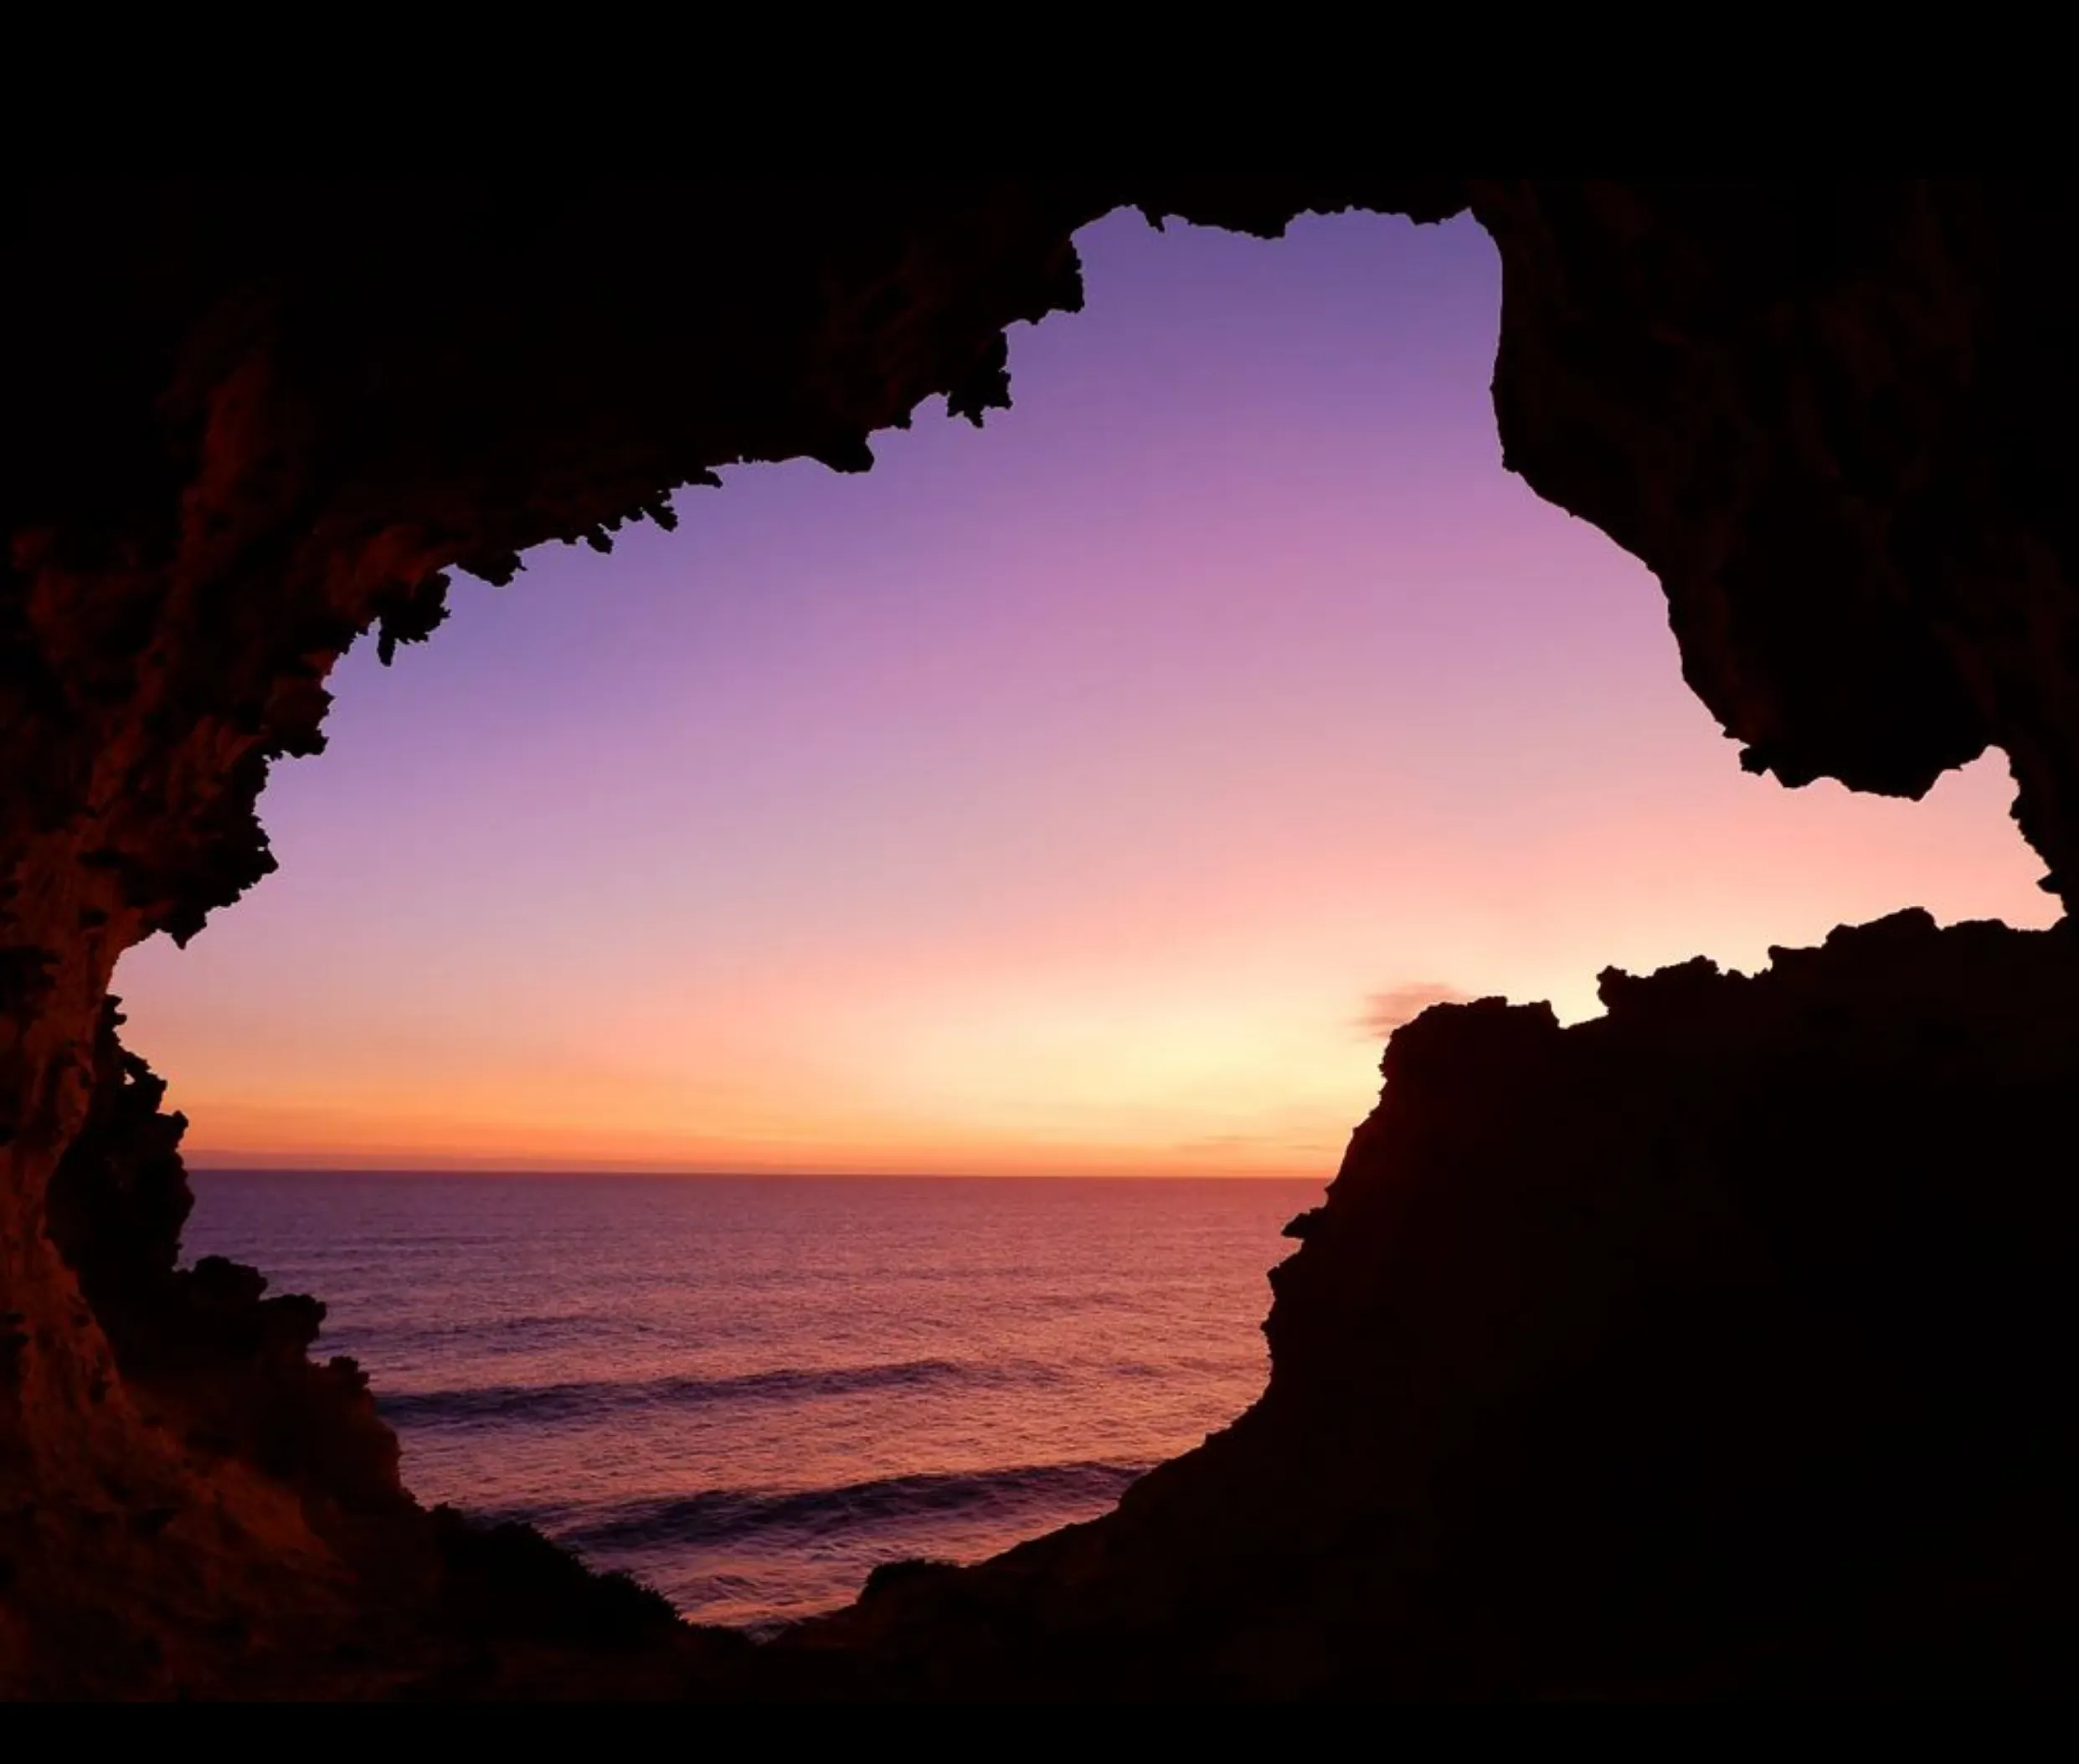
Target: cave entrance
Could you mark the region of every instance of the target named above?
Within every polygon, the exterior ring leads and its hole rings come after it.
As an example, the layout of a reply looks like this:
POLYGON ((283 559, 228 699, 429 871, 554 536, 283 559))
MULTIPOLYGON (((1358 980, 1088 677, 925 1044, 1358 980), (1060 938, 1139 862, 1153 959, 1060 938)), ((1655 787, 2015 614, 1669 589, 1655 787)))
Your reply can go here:
POLYGON ((870 1552, 974 1551, 1100 1508, 1136 1468, 1230 1417, 1261 1382, 1262 1273, 1372 1098, 1379 1036, 1432 998, 1503 992, 1586 1016, 1603 964, 1645 970, 1702 952, 1735 966, 1897 908, 2048 923, 1995 755, 1912 805, 1749 778, 1682 680, 1657 587, 1639 564, 1504 472, 1486 394, 1499 306, 1494 247, 1471 219, 1306 219, 1275 244, 1118 214, 1082 234, 1089 310, 1012 333, 1015 404, 978 438, 928 408, 857 478, 806 463, 745 468, 679 498, 680 532, 631 531, 610 558, 551 547, 504 591, 464 581, 439 640, 381 670, 366 642, 341 666, 325 761, 280 769, 264 810, 283 870, 183 954, 157 939, 120 969, 131 1041, 172 1076, 201 1196, 189 1247, 229 1252, 333 1304, 332 1344, 365 1360, 406 1442, 406 1474, 420 1496, 532 1517, 609 1565, 638 1567, 697 1616, 755 1619, 852 1591, 870 1552), (604 1171, 574 1185, 481 1172, 604 1171))

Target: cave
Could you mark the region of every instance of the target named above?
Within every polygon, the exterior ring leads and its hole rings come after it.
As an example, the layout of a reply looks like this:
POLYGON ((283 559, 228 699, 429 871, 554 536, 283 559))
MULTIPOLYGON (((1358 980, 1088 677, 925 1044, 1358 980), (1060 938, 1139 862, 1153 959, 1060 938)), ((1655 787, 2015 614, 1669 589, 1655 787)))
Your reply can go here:
POLYGON ((928 398, 975 423, 1008 400, 1005 327, 1079 305, 1075 231, 1119 208, 1274 237, 1303 212, 1473 217, 1496 244, 1504 282, 1493 398, 1507 466, 1648 564, 1661 583, 1686 681, 1759 774, 1906 797, 1995 748, 2016 781, 2015 819, 2067 909, 2079 885, 2079 608, 2066 503, 2075 198, 2065 184, 1320 179, 1279 181, 28 185, 16 188, 1 704, 13 755, 0 928, 0 1688, 13 1697, 2041 1695, 2069 1683, 2075 1432, 2059 1396, 2070 1310, 2064 1148, 2079 1092, 2079 955, 2070 934, 1895 915, 1737 976, 1704 962, 1602 980, 1605 1016, 1564 1028, 1541 1006, 1438 1004, 1393 1034, 1381 1101, 1274 1281, 1269 1391, 1233 1427, 1134 1487, 1117 1512, 977 1566, 877 1575, 857 1606, 766 1646, 678 1623, 661 1602, 515 1529, 486 1530, 413 1500, 359 1370, 307 1358, 323 1312, 222 1261, 180 1268, 181 1126, 107 997, 116 958, 156 931, 183 941, 273 867, 254 808, 272 760, 320 748, 330 666, 365 630, 385 656, 436 631, 451 570, 501 581, 533 545, 612 538, 728 465, 804 457, 852 471, 928 398))

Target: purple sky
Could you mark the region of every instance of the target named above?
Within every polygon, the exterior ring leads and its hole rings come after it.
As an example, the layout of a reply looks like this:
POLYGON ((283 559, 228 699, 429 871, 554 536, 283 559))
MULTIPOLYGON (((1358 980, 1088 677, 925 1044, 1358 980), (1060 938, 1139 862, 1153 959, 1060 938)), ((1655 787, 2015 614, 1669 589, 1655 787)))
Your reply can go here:
POLYGON ((284 868, 182 953, 156 939, 120 969, 132 1043, 171 1077, 195 1162, 1326 1173, 1377 1090, 1373 999, 1436 988, 1552 1000, 1565 1018, 1593 1013, 1594 973, 1708 954, 1734 966, 1903 905, 2040 925, 2055 913, 2005 810, 2012 791, 1997 755, 1910 805, 1753 779, 1682 682, 1659 589, 1639 563, 1502 471, 1489 401, 1499 270, 1479 229, 1354 217, 1303 222, 1274 244, 1119 217, 1083 234, 1089 310, 1012 332, 1015 408, 979 434, 930 405, 856 478, 806 464, 741 468, 679 498, 681 531, 626 534, 612 557, 553 547, 505 591, 461 580, 450 625, 385 671, 365 645, 339 667, 328 754, 280 768, 262 806, 284 868))

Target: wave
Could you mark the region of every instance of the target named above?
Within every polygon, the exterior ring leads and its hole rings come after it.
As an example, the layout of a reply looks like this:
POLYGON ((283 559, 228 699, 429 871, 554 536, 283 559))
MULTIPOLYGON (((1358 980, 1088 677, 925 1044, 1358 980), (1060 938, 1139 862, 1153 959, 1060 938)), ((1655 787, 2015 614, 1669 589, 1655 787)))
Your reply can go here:
POLYGON ((378 1393, 381 1413, 393 1422, 440 1425, 513 1417, 535 1422, 593 1416, 604 1409, 629 1406, 697 1406, 721 1402, 828 1396, 888 1388, 917 1389, 955 1383, 994 1385, 1047 1382, 1059 1376, 1046 1365, 1000 1363, 986 1365, 944 1360, 922 1360, 895 1363, 811 1370, 784 1369, 717 1378, 682 1376, 630 1381, 586 1381, 539 1385, 487 1385, 419 1391, 378 1393))
POLYGON ((687 1497, 624 1502, 583 1508, 518 1509, 481 1515, 490 1520, 518 1520, 535 1525, 574 1548, 616 1551, 713 1545, 753 1539, 805 1542, 836 1535, 855 1535, 923 1518, 1003 1520, 1023 1513, 1109 1504, 1152 1466, 1095 1461, 1007 1468, 971 1473, 919 1473, 809 1490, 719 1489, 687 1497))

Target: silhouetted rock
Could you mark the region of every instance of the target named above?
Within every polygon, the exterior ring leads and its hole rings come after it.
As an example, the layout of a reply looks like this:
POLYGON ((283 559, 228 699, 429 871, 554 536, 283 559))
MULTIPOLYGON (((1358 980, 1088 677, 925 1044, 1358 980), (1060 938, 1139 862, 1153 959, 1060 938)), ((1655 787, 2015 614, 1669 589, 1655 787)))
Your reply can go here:
POLYGON ((325 1306, 307 1295, 265 1296, 268 1283, 258 1271, 212 1256, 184 1270, 176 1268, 179 1233, 193 1201, 178 1147, 186 1119, 159 1112, 166 1086, 142 1059, 121 1049, 116 1036, 121 1016, 112 998, 105 1005, 95 1063, 99 1078, 85 1121, 51 1183, 47 1229, 105 1333, 119 1374, 134 1398, 193 1451, 238 1458, 296 1491, 321 1531, 339 1514, 375 1513, 409 1505, 399 1476, 397 1439, 377 1413, 365 1375, 350 1358, 316 1365, 307 1357, 324 1321, 325 1306))
MULTIPOLYGON (((385 658, 438 628, 452 568, 507 580, 527 548, 556 538, 597 546, 732 461, 805 457, 864 470, 871 437, 937 393, 971 420, 1008 401, 1005 327, 1080 303, 1073 231, 1119 205, 1273 234, 1295 213, 1356 207, 1434 220, 1469 209, 1496 239, 1505 283, 1495 401, 1508 464, 1649 563, 1665 586, 1686 677, 1760 770, 1910 795, 1994 743, 2018 779, 2017 817, 2067 903, 2079 896, 2079 457, 2070 445, 2079 187, 2058 183, 1449 180, 1335 177, 1231 181, 130 183, 18 185, 8 198, 0 680, 0 1689, 90 1695, 296 1685, 395 1683, 376 1662, 420 1620, 445 1567, 352 1367, 306 1360, 322 1310, 225 1268, 172 1272, 187 1195, 153 1077, 116 1050, 105 990, 119 954, 157 929, 183 939, 274 867, 254 805, 274 758, 319 749, 330 666, 366 630, 385 658)), ((2056 1238, 2042 1149, 2071 1142, 2062 1056, 2007 1033, 2069 969, 2050 944, 1893 925, 1763 980, 1613 979, 1609 1023, 1572 1030, 1500 1003, 1438 1007, 1394 1037, 1397 1094, 1352 1149, 1391 1144, 1395 1170, 1470 1169, 1484 1212, 1442 1177, 1346 1176, 1279 1284, 1274 1397, 1232 1437, 1311 1480, 1304 1499, 1160 1473, 1127 1501, 1140 1539, 1171 1512, 1240 1556, 1191 1596, 1104 1579, 1138 1655, 1219 1685, 1354 1682, 1323 1628, 1390 1552, 1360 1529, 1292 1608, 1233 1623, 1288 1507, 1371 1523, 1465 1568, 1453 1528, 1534 1448, 1588 1515, 1566 1535, 1605 1536, 1612 1488, 1704 1440, 1748 1453, 1760 1488, 1835 1448, 1850 1417, 1959 1477, 1958 1513, 1984 1491, 1930 1443, 1973 1434, 2010 1467, 2038 1359, 1964 1328, 1986 1360, 1966 1379, 1943 1331, 1897 1312, 1896 1271, 1928 1247, 1936 1154, 1983 1192, 1935 1285, 2010 1321, 2056 1238), (1785 1345, 1816 1316, 1844 1370, 1890 1365, 1849 1318, 1875 1317, 1940 1371, 1917 1433, 1892 1384, 1842 1397, 1785 1345), (1678 1365, 1580 1319, 1645 1303, 1632 1248, 1680 1243, 1683 1300, 1655 1325, 1690 1356, 1678 1365), (1804 1448, 1750 1450, 1683 1393, 1707 1388, 1751 1414, 1760 1366, 1802 1407, 1804 1448), (1773 1189, 1769 1168, 1817 1177, 1834 1160, 1906 1160, 1917 1185, 1773 1189), (1563 1426, 1519 1350, 1631 1367, 1570 1385, 1563 1426), (1672 1389, 1663 1427, 1598 1411, 1653 1363, 1672 1389), (1485 1332, 1498 1357, 1402 1339, 1411 1316, 1485 1332), (1573 1322, 1546 1337, 1507 1309, 1534 1299, 1573 1322), (1388 1414, 1407 1471, 1373 1489, 1388 1414), (1664 1144, 1711 1180, 1668 1184, 1664 1144), (1969 1051, 1996 1031, 2004 1078, 1969 1051), (1698 1077, 1721 1056, 1744 1089, 1698 1077)), ((1375 1684, 1579 1684, 1628 1620, 1592 1605, 1568 1623, 1477 1592, 1491 1566, 1428 1581, 1403 1566, 1356 1633, 1405 1662, 1375 1684)), ((1931 1609, 1927 1563, 1882 1570, 1870 1551, 1840 1557, 1851 1587, 1781 1602, 1861 1623, 1931 1609)), ((2028 1608, 1981 1589, 2035 1571, 1966 1551, 1953 1611, 2028 1608)), ((2060 1562, 2066 1509, 2032 1482, 2014 1499, 2060 1562)), ((1690 1588, 1694 1609, 1757 1610, 1752 1576, 1690 1588)), ((1674 1619, 1629 1632, 1688 1659, 1717 1644, 1674 1619)), ((1926 1647, 1979 1657, 1989 1643, 1931 1616, 1926 1647)), ((1104 1682, 1128 1656, 1104 1649, 1058 1684, 1104 1682)), ((1620 1554, 1589 1587, 1634 1586, 1646 1569, 1620 1554)), ((1512 1540, 1528 1588, 1554 1545, 1512 1540)), ((923 1581, 876 1595, 883 1613, 925 1597, 923 1581)), ((1740 1560, 1781 1563, 1758 1520, 1740 1560)), ((1810 1536, 1814 1507, 1790 1504, 1783 1535, 1810 1536)), ((572 1684, 533 1654, 528 1685, 572 1684)), ((455 1680, 499 1695, 510 1670, 455 1680)))
POLYGON ((1135 1484, 1114 1513, 938 1583, 894 1587, 793 1644, 875 1662, 859 1680, 917 1694, 1510 1696, 2056 1693, 2069 1689, 2079 1631, 2067 1591, 2079 1569, 2079 1424, 2064 1396, 2079 1299, 2070 1271, 2079 1197, 2058 1155, 2079 1100, 2079 936, 1966 923, 1943 932, 1913 912, 1785 951, 1752 978, 1692 963, 1645 978, 1605 975, 1606 1016, 1562 1030, 1545 1006, 1438 1005, 1392 1037, 1382 1094, 1296 1254, 1274 1272, 1268 1391, 1234 1427, 1135 1484))
POLYGON ((445 1596, 446 1610, 468 1631, 496 1638, 528 1634, 610 1645, 676 1628, 680 1622, 668 1601, 623 1574, 594 1575, 531 1527, 509 1523, 487 1528, 474 1525, 450 1507, 435 1509, 431 1517, 445 1563, 452 1571, 445 1596))
POLYGON ((927 1558, 909 1558, 879 1563, 871 1571, 859 1594, 859 1602, 863 1604, 895 1590, 944 1580, 957 1572, 956 1565, 944 1561, 927 1558))

